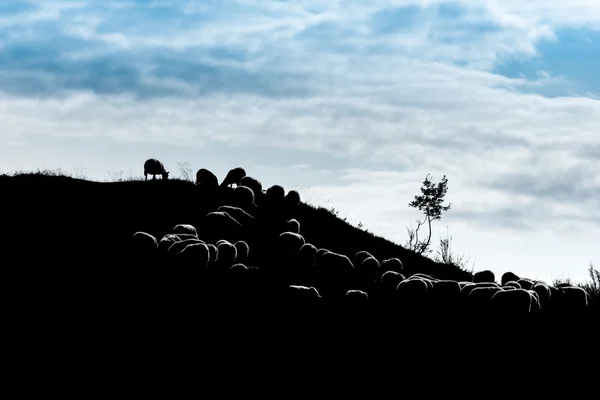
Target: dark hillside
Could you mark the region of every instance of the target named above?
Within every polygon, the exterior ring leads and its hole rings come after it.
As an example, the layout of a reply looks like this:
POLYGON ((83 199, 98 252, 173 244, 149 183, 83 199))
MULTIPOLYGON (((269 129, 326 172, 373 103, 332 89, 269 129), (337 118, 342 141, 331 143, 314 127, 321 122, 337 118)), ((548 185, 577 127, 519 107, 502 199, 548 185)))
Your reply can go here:
MULTIPOLYGON (((105 270, 127 268, 123 255, 132 235, 137 231, 147 232, 159 238, 170 231, 176 224, 187 223, 194 225, 208 212, 216 210, 222 201, 202 193, 197 186, 187 181, 171 180, 166 181, 96 182, 66 177, 26 174, 12 177, 4 176, 0 177, 0 189, 6 201, 4 208, 10 210, 2 228, 3 243, 11 243, 9 252, 19 251, 21 262, 26 261, 32 267, 57 263, 82 269, 92 266, 105 270), (34 241, 20 241, 20 235, 38 238, 34 241), (30 251, 40 248, 44 251, 30 251)), ((438 263, 409 251, 398 245, 359 229, 334 216, 327 210, 302 203, 295 216, 302 226, 302 233, 307 243, 352 257, 358 250, 367 250, 380 259, 399 257, 409 273, 421 272, 435 275, 442 279, 471 280, 472 275, 459 269, 438 263)))
POLYGON ((534 319, 559 316, 570 318, 581 316, 587 318, 597 311, 596 292, 572 286, 554 287, 522 277, 505 283, 488 271, 480 271, 474 275, 455 266, 438 263, 345 222, 326 209, 299 202, 297 193, 276 185, 260 190, 239 183, 230 185, 198 185, 182 180, 160 180, 117 182, 99 182, 41 174, 18 174, 13 176, 0 176, 0 192, 3 214, 0 236, 3 271, 15 295, 13 304, 31 308, 77 312, 81 315, 96 315, 98 311, 127 318, 144 310, 164 310, 170 313, 187 305, 193 313, 198 304, 269 304, 277 307, 286 302, 294 304, 350 304, 400 308, 411 315, 428 315, 431 311, 457 316, 494 316, 502 318, 532 315, 534 319), (374 257, 357 258, 358 251, 368 251, 374 257))

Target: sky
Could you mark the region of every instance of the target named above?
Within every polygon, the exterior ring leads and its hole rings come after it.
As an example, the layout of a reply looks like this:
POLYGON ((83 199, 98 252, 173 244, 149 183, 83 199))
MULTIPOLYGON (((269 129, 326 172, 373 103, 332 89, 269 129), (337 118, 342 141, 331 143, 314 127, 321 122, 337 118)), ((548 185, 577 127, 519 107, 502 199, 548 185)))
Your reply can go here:
POLYGON ((407 227, 414 227, 422 212, 408 206, 428 173, 436 183, 445 175, 449 181, 446 202, 452 205, 432 227, 434 255, 440 237, 451 236, 453 253, 466 256, 473 271, 491 269, 498 278, 506 271, 551 283, 555 279, 587 280, 590 262, 600 267, 600 7, 597 0, 456 0, 303 0, 101 1, 3 0, 0 6, 0 173, 51 168, 100 181, 143 175, 144 160, 158 157, 175 178, 190 169, 208 168, 222 180, 229 169, 240 166, 267 186, 275 184, 299 191, 304 202, 335 209, 350 222, 401 245, 407 241, 407 227))

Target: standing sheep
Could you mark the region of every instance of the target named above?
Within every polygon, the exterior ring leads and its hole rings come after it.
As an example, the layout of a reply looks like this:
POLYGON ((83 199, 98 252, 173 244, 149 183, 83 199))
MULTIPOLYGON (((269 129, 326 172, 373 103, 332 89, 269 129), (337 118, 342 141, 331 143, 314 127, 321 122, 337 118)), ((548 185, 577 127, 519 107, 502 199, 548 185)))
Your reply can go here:
POLYGON ((480 283, 487 282, 494 283, 495 281, 495 277, 494 273, 490 270, 482 270, 484 271, 479 271, 474 274, 473 277, 473 282, 476 283, 480 283))
POLYGON ((156 175, 161 175, 163 180, 168 178, 170 172, 166 170, 163 164, 159 160, 155 159, 148 159, 144 164, 144 174, 146 182, 149 174, 153 176, 153 180, 156 179, 156 175))
POLYGON ((216 175, 207 169, 202 168, 197 171, 196 176, 196 185, 200 185, 201 187, 209 189, 213 189, 218 188, 219 184, 216 175))

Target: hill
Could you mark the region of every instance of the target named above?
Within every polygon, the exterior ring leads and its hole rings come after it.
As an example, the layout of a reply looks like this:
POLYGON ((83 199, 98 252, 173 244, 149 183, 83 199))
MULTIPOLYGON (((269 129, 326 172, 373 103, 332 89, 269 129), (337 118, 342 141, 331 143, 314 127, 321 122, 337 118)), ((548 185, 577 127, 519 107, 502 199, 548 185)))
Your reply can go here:
MULTIPOLYGON (((215 294, 220 285, 199 287, 197 278, 180 274, 176 268, 158 268, 154 260, 132 257, 133 235, 137 232, 145 232, 158 240, 171 233, 177 224, 189 224, 197 229, 198 237, 216 245, 219 239, 226 239, 233 243, 240 238, 249 244, 250 251, 242 270, 260 271, 264 291, 270 295, 284 295, 269 287, 287 288, 280 272, 295 268, 297 261, 286 252, 285 243, 278 241, 279 234, 287 229, 279 222, 271 223, 270 211, 259 218, 257 225, 273 226, 268 228, 243 229, 236 233, 225 231, 217 234, 207 227, 206 216, 225 204, 231 205, 237 189, 221 185, 210 190, 188 181, 175 179, 142 181, 98 182, 51 174, 22 173, 0 176, 0 190, 4 214, 1 231, 5 269, 17 275, 14 287, 23 288, 21 302, 42 297, 52 304, 58 303, 70 309, 103 309, 108 305, 126 307, 139 301, 140 296, 161 295, 163 299, 176 293, 194 293, 200 291, 215 294)), ((462 289, 467 282, 475 281, 473 274, 457 266, 436 262, 351 225, 340 219, 327 209, 300 202, 282 221, 294 218, 299 222, 301 235, 304 242, 343 256, 355 263, 355 254, 360 251, 367 251, 380 262, 394 258, 401 260, 401 272, 404 277, 425 277, 419 282, 452 281, 462 289)), ((384 271, 378 266, 378 283, 384 271)), ((562 295, 567 289, 551 288, 562 295)), ((170 266, 173 260, 157 259, 170 266)), ((329 288, 323 283, 323 292, 328 293, 329 288)), ((346 289, 354 289, 351 283, 346 289)))

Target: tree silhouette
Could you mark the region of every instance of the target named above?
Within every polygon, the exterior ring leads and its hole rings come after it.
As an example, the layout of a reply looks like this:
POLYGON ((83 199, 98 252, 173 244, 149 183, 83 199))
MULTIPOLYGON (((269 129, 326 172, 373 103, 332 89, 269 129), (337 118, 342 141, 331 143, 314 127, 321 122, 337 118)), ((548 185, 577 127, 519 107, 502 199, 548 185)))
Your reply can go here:
POLYGON ((444 198, 447 192, 447 185, 448 181, 445 175, 436 186, 430 178, 430 174, 428 174, 423 182, 421 189, 422 194, 415 196, 415 199, 409 203, 409 207, 417 208, 424 213, 426 218, 423 221, 417 220, 418 227, 413 231, 407 228, 409 236, 409 240, 407 244, 410 249, 420 254, 427 252, 431 241, 431 222, 435 220, 441 220, 442 211, 448 211, 452 205, 443 206, 444 198), (418 234, 420 227, 427 222, 428 223, 429 233, 428 237, 426 241, 419 241, 418 234))

